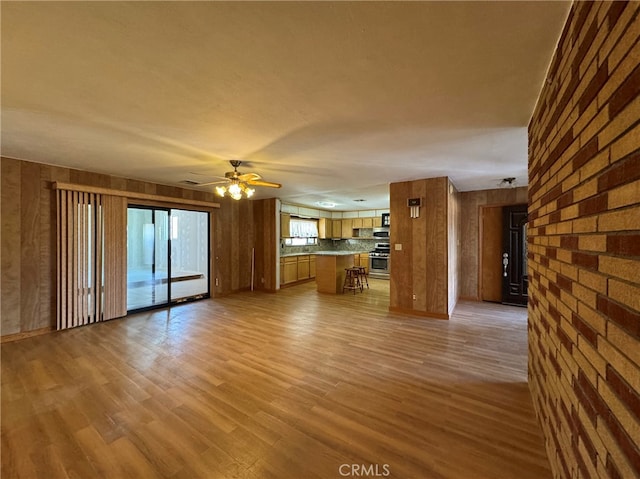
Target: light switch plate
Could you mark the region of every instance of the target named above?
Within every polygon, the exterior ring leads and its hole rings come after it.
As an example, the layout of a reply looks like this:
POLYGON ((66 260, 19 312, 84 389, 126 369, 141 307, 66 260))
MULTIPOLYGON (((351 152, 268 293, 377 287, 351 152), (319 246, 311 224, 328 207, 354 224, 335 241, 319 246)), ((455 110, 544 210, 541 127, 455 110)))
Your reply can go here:
POLYGON ((402 244, 395 244, 395 250, 397 251, 401 251, 402 249, 402 244))

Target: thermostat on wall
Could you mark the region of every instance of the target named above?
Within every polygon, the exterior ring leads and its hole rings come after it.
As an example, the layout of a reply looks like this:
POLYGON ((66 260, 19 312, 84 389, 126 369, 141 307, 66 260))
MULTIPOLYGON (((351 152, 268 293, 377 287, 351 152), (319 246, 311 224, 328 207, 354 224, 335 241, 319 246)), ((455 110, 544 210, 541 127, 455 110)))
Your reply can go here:
POLYGON ((422 206, 421 202, 421 198, 411 198, 407 200, 407 206, 409 207, 413 207, 417 206, 418 207, 422 206))

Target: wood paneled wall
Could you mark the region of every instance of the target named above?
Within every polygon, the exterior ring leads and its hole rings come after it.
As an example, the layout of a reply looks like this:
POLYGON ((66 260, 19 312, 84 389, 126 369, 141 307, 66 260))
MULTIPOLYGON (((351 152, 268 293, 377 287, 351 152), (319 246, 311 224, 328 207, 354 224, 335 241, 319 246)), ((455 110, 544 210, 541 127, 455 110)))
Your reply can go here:
POLYGON ((480 222, 481 206, 501 206, 527 203, 528 199, 526 186, 517 188, 484 190, 464 192, 460 193, 460 226, 461 246, 460 255, 459 298, 479 301, 481 297, 479 281, 480 269, 480 222))
POLYGON ((391 247, 390 310, 441 318, 448 318, 449 305, 448 286, 449 282, 448 271, 448 231, 449 180, 445 177, 396 183, 390 184, 391 247), (410 210, 407 206, 407 198, 422 198, 423 205, 418 218, 410 218, 410 210), (395 249, 401 244, 401 250, 395 249))
POLYGON ((276 277, 276 273, 277 259, 276 254, 279 244, 276 231, 276 215, 278 214, 275 197, 270 199, 252 201, 252 205, 254 209, 255 227, 256 232, 255 237, 256 263, 255 274, 255 288, 275 292, 278 288, 276 277))
POLYGON ((276 253, 277 249, 276 236, 276 199, 245 201, 237 201, 226 197, 220 201, 221 207, 216 213, 214 229, 214 262, 218 284, 215 288, 216 294, 221 295, 251 288, 251 264, 252 248, 255 248, 255 260, 254 289, 276 291, 276 253))
MULTIPOLYGON (((251 261, 251 248, 256 244, 263 244, 256 251, 256 265, 261 261, 274 263, 269 267, 262 266, 266 289, 275 284, 275 239, 273 250, 273 260, 258 257, 269 248, 266 239, 255 244, 257 227, 268 238, 267 229, 272 229, 275 238, 275 220, 260 222, 258 218, 272 207, 275 211, 275 200, 249 201, 219 200, 213 193, 191 190, 77 170, 5 158, 0 158, 0 209, 1 215, 0 246, 1 250, 0 271, 1 300, 0 305, 0 333, 3 338, 55 329, 56 315, 56 291, 55 286, 56 264, 55 212, 56 206, 55 193, 51 186, 54 181, 209 202, 222 204, 220 209, 212 209, 212 264, 211 287, 212 295, 226 294, 250 287, 251 261), (273 202, 273 206, 265 206, 269 201, 273 202), (219 286, 215 286, 216 276, 219 286)), ((173 203, 171 207, 181 207, 173 203)))

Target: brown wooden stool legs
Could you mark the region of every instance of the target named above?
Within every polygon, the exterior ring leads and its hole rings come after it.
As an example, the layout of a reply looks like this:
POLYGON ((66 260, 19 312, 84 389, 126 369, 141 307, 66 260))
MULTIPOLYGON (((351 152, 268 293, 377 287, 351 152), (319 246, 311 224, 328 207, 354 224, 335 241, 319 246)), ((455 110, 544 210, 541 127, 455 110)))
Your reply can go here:
POLYGON ((368 290, 370 288, 369 287, 367 275, 366 268, 362 266, 358 266, 359 271, 359 275, 361 287, 361 292, 364 288, 365 284, 368 290))
POLYGON ((357 289, 363 290, 361 281, 360 280, 360 272, 359 267, 353 267, 351 268, 345 268, 345 279, 343 287, 343 294, 347 290, 353 290, 354 295, 357 289))

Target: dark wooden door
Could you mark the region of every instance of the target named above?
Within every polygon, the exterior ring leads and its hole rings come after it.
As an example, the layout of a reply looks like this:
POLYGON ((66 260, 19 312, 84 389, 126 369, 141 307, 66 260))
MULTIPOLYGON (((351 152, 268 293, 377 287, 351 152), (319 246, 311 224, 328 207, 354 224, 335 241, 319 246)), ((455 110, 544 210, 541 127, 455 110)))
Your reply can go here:
POLYGON ((528 282, 527 269, 527 245, 526 241, 527 227, 527 204, 503 207, 503 243, 502 266, 503 275, 502 288, 502 303, 512 305, 527 306, 527 295, 528 282))

